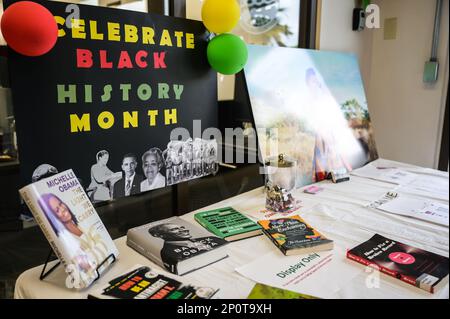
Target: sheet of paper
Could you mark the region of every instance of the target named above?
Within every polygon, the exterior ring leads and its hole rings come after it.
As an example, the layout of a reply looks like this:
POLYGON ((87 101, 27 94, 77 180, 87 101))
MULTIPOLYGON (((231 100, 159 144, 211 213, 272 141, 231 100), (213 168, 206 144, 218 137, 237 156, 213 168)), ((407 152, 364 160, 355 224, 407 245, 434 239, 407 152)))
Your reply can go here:
POLYGON ((237 268, 236 271, 242 275, 256 282, 276 287, 310 295, 321 298, 329 298, 362 271, 349 263, 345 256, 345 252, 342 249, 336 248, 333 250, 307 254, 303 255, 285 256, 280 252, 274 251, 263 256, 244 266, 237 268))
POLYGON ((436 176, 419 176, 416 180, 408 184, 400 186, 397 190, 401 192, 406 192, 412 194, 429 197, 442 200, 449 201, 449 183, 448 178, 436 176))
MULTIPOLYGON (((247 216, 251 218, 255 221, 272 219, 283 218, 296 215, 301 215, 302 210, 313 207, 317 204, 316 201, 307 199, 306 198, 298 199, 298 195, 294 193, 294 197, 296 200, 295 207, 287 212, 273 212, 266 209, 254 210, 247 209, 243 210, 247 216)), ((299 193, 304 194, 299 191, 299 193)), ((308 194, 304 196, 309 196, 308 194)))
POLYGON ((401 196, 399 196, 378 206, 378 209, 391 213, 412 217, 423 220, 446 226, 449 227, 449 206, 441 203, 401 196))
POLYGON ((370 164, 351 172, 352 175, 373 179, 395 184, 399 185, 403 185, 412 183, 419 175, 412 173, 394 167, 390 168, 386 167, 377 168, 377 167, 370 164))

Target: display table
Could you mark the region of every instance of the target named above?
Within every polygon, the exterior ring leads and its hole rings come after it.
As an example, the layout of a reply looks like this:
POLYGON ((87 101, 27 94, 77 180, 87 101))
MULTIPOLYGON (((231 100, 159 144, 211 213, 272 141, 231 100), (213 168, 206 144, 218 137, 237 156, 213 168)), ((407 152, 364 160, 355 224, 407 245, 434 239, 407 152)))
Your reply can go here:
MULTIPOLYGON (((443 255, 448 257, 449 247, 449 228, 410 218, 385 213, 365 206, 393 189, 395 185, 352 175, 351 181, 339 184, 333 184, 328 181, 319 183, 325 190, 319 194, 311 195, 303 193, 301 188, 293 195, 301 201, 300 215, 321 232, 335 241, 335 246, 345 251, 368 239, 376 233, 407 244, 443 255)), ((209 284, 208 286, 220 288, 219 298, 246 298, 255 283, 239 274, 234 270, 269 252, 277 249, 264 235, 252 238, 232 243, 228 247, 229 258, 182 277, 196 282, 209 284)), ((115 241, 120 253, 118 261, 89 289, 82 291, 73 291, 65 288, 65 274, 63 268, 59 267, 44 280, 38 280, 43 266, 36 267, 21 274, 17 280, 15 290, 15 298, 86 298, 90 290, 103 285, 116 276, 137 264, 147 265, 162 269, 126 245, 126 236, 115 241)), ((363 266, 351 261, 346 261, 342 267, 351 267, 356 276, 330 297, 339 298, 449 298, 449 286, 447 282, 433 295, 383 274, 380 275, 380 284, 378 288, 369 288, 366 284, 367 275, 363 266)), ((202 209, 200 211, 228 206, 232 206, 241 212, 254 214, 264 209, 265 197, 262 187, 202 209)), ((418 174, 423 174, 439 180, 448 180, 448 173, 418 167, 379 159, 375 165, 399 167, 418 174)), ((181 217, 195 224, 193 216, 195 211, 181 217)), ((419 198, 426 195, 414 194, 419 198)), ((448 204, 448 199, 442 202, 448 204)), ((284 258, 280 252, 279 258, 284 258)))

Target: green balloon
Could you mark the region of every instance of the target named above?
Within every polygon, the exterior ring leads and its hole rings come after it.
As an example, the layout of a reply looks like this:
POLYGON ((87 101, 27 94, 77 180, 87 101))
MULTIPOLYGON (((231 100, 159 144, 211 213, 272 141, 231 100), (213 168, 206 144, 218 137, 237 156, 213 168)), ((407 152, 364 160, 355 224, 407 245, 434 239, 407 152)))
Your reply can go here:
POLYGON ((225 75, 231 75, 240 72, 244 67, 248 58, 248 50, 244 41, 240 38, 232 34, 222 34, 213 38, 208 44, 207 53, 208 60, 212 68, 218 72, 225 75))

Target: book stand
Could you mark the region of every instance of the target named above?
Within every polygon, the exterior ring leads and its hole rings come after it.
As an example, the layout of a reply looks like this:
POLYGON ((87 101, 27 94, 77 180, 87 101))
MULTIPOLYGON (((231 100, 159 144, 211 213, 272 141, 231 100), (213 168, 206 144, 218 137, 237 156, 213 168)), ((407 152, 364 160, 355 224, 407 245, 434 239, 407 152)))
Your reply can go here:
MULTIPOLYGON (((58 267, 61 263, 59 260, 52 268, 50 268, 46 273, 45 271, 52 255, 53 255, 53 251, 51 248, 50 251, 40 275, 40 280, 43 280, 58 267)), ((98 280, 101 276, 99 269, 110 260, 113 260, 109 263, 112 264, 116 261, 116 256, 112 253, 108 256, 97 266, 96 271, 97 276, 94 282, 98 280)))
POLYGON ((53 250, 51 248, 50 251, 46 260, 43 268, 40 275, 40 280, 42 280, 44 279, 52 272, 62 263, 59 261, 49 270, 46 273, 45 270, 47 266, 50 261, 50 259, 53 254, 53 250))

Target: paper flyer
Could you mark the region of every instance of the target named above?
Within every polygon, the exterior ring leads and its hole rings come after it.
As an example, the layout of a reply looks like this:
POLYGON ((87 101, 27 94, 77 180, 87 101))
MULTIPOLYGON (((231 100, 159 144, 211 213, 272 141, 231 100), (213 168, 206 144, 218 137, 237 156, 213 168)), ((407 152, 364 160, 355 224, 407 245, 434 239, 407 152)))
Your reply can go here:
POLYGON ((431 222, 445 226, 449 227, 449 206, 441 203, 425 200, 417 199, 400 196, 379 206, 378 205, 378 209, 394 214, 402 215, 419 219, 431 222))
POLYGON ((418 176, 417 174, 411 173, 401 169, 395 168, 378 168, 373 166, 369 164, 350 173, 353 175, 372 179, 390 183, 398 185, 402 185, 409 184, 416 180, 418 176))
POLYGON ((328 251, 291 256, 283 256, 279 251, 274 251, 265 255, 242 267, 236 268, 236 271, 242 275, 256 282, 321 298, 330 298, 334 293, 338 291, 361 272, 347 263, 343 249, 335 249, 332 251, 328 251))

